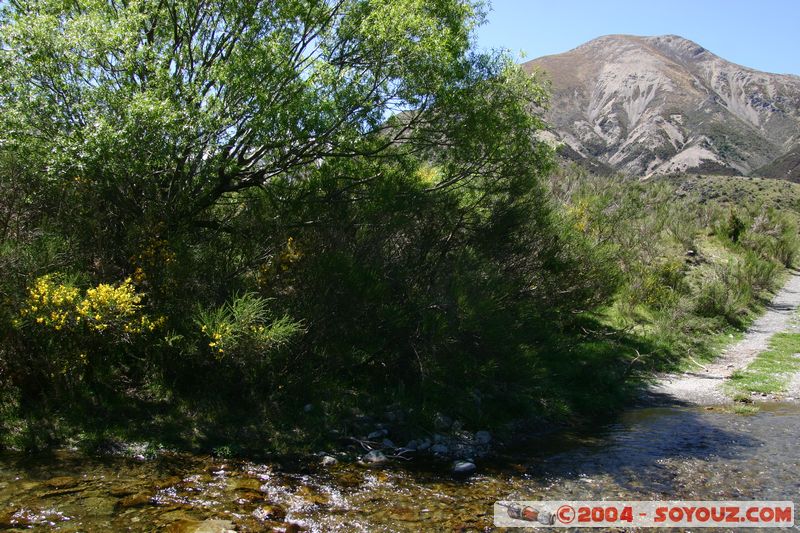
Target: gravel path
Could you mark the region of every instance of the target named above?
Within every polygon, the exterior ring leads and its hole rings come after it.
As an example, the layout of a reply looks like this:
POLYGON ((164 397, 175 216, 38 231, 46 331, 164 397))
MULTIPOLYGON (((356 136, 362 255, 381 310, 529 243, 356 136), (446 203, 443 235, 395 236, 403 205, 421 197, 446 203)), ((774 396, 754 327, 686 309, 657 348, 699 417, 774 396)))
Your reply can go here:
MULTIPOLYGON (((750 328, 743 339, 728 348, 715 360, 694 371, 678 374, 661 375, 646 393, 646 400, 650 403, 681 403, 703 405, 718 404, 731 401, 722 390, 721 384, 735 371, 745 367, 760 353, 768 348, 769 339, 776 333, 798 328, 792 322, 800 302, 800 272, 792 272, 791 277, 767 307, 766 311, 750 328)), ((787 393, 795 396, 800 395, 800 373, 794 377, 787 393)))

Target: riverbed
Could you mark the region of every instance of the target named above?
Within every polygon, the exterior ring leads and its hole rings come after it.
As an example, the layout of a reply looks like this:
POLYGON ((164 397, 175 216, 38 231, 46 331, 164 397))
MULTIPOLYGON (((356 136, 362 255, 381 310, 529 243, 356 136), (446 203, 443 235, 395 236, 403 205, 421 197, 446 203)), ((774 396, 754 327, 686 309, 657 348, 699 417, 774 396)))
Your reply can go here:
POLYGON ((794 500, 800 491, 800 405, 793 403, 764 403, 756 415, 738 415, 719 407, 653 407, 631 410, 609 424, 528 441, 500 459, 478 464, 478 473, 467 480, 452 479, 447 466, 411 461, 379 468, 343 463, 330 467, 319 466, 315 460, 262 463, 169 453, 150 458, 90 457, 68 450, 42 455, 0 454, 0 528, 69 531, 211 531, 232 528, 241 531, 297 530, 320 531, 482 531, 492 528, 492 503, 497 500, 517 499, 624 500, 674 499, 697 500, 794 500))

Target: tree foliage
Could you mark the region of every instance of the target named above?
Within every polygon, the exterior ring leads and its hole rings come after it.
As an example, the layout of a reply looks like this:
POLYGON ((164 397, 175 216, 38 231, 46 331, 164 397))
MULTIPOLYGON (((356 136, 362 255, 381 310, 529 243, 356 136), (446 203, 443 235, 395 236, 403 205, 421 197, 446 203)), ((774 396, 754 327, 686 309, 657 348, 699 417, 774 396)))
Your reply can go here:
MULTIPOLYGON (((238 2, 194 0, 92 1, 10 0, 0 12, 0 186, 13 193, 2 199, 4 302, 0 319, 9 326, 0 356, 0 372, 23 397, 51 404, 64 398, 91 404, 161 388, 197 404, 208 398, 229 398, 229 405, 273 406, 290 411, 294 402, 336 397, 354 389, 359 398, 411 396, 421 406, 432 400, 456 402, 479 386, 502 401, 538 370, 535 346, 578 314, 605 301, 615 288, 613 273, 589 257, 589 240, 554 212, 540 180, 551 167, 550 149, 534 140, 547 94, 542 85, 516 67, 504 53, 476 51, 472 30, 482 21, 482 5, 465 0, 283 0, 238 2), (135 295, 136 311, 158 323, 142 335, 113 337, 126 323, 91 336, 69 336, 52 327, 40 335, 19 316, 34 280, 61 279, 74 296, 99 290, 135 295)), ((116 299, 108 297, 108 313, 120 315, 116 299)))

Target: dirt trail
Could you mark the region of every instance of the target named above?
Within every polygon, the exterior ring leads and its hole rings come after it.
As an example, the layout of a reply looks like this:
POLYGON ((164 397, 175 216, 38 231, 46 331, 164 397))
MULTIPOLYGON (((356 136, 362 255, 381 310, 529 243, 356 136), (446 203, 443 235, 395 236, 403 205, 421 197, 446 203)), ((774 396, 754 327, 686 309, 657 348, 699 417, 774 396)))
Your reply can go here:
MULTIPOLYGON (((724 403, 731 400, 722 390, 721 384, 736 371, 747 366, 757 355, 768 348, 769 339, 776 333, 784 331, 798 330, 798 325, 792 323, 800 302, 800 272, 793 271, 789 280, 768 305, 766 311, 747 331, 744 338, 728 348, 716 359, 700 368, 681 374, 669 374, 660 376, 656 383, 649 388, 648 395, 652 400, 673 401, 703 405, 724 403)), ((800 373, 793 380, 790 389, 800 388, 800 373)), ((793 394, 795 390, 789 390, 788 394, 793 394)))

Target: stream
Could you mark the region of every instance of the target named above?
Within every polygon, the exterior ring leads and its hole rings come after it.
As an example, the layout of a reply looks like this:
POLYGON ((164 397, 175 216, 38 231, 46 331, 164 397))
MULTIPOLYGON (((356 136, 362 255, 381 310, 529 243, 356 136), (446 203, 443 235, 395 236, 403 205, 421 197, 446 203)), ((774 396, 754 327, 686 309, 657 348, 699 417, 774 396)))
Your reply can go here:
POLYGON ((630 410, 612 423, 586 432, 564 433, 529 443, 493 464, 478 462, 478 473, 467 480, 454 480, 445 469, 414 461, 381 468, 342 463, 331 467, 287 462, 266 464, 169 453, 147 460, 113 457, 90 457, 66 450, 44 455, 0 454, 0 529, 76 531, 221 531, 227 528, 243 531, 474 531, 492 530, 492 502, 501 499, 625 500, 675 499, 692 500, 794 500, 800 491, 800 405, 792 403, 764 403, 757 415, 736 415, 719 407, 653 407, 630 410))

